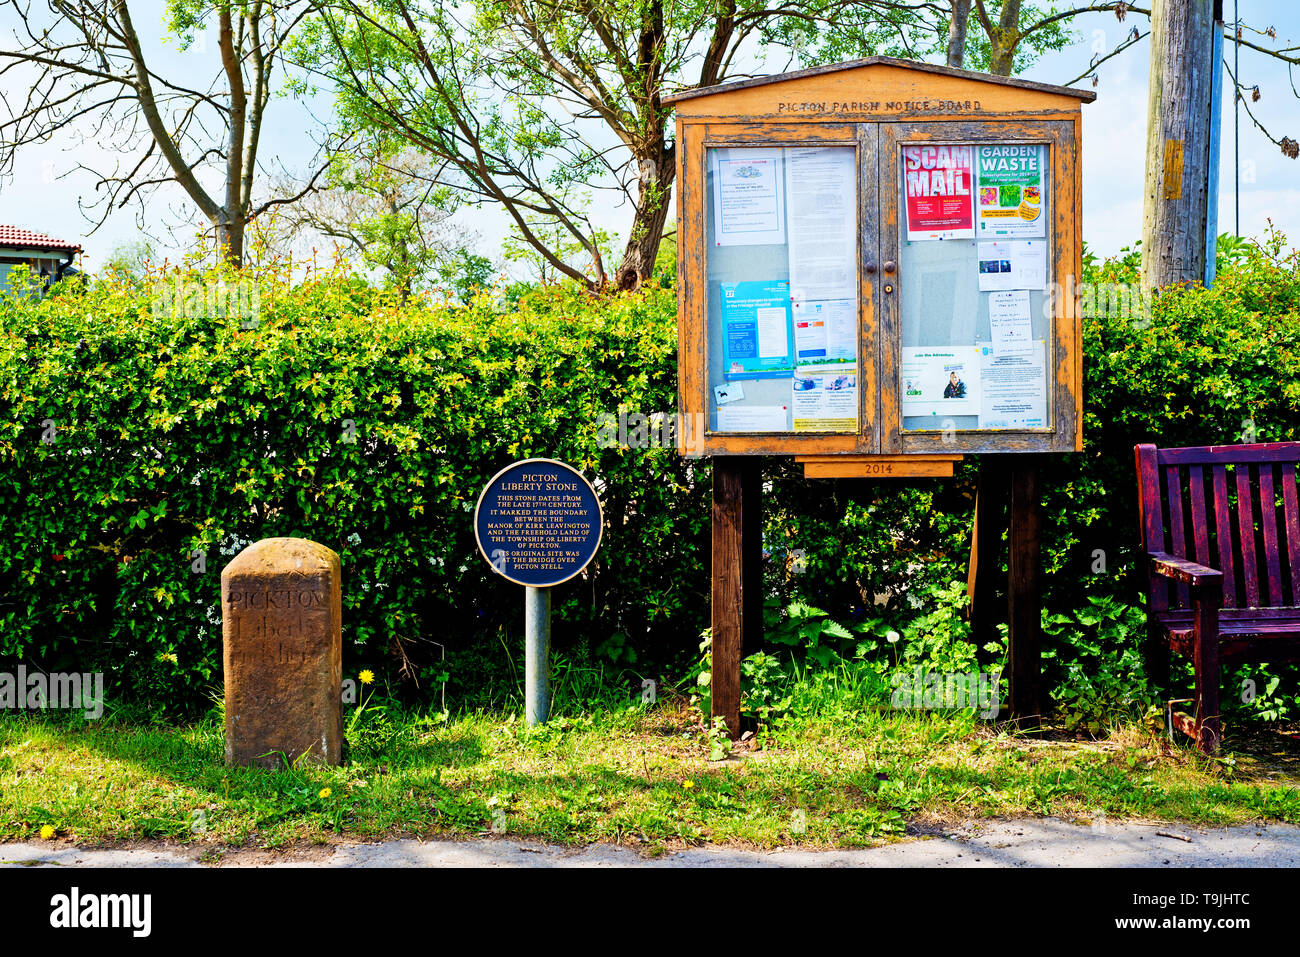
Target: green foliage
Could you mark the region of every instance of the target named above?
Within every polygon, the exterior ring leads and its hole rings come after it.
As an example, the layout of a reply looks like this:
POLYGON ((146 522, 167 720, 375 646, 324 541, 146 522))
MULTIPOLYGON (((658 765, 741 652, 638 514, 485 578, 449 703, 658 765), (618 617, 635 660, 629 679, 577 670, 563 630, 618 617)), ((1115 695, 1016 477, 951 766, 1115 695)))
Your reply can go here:
MULTIPOLYGON (((945 585, 928 587, 915 601, 918 613, 902 629, 902 663, 904 668, 920 666, 925 670, 948 673, 963 673, 978 669, 977 650, 971 640, 971 628, 963 613, 968 603, 965 581, 953 581, 945 585)), ((1001 645, 993 645, 985 650, 999 654, 1004 650, 1001 645)))
MULTIPOLYGON (((0 655, 53 667, 102 668, 110 677, 109 706, 141 699, 191 711, 220 680, 219 569, 246 543, 274 535, 302 535, 332 547, 343 557, 345 655, 376 668, 398 698, 437 699, 445 676, 450 707, 518 706, 522 655, 521 596, 479 557, 472 535, 473 504, 486 479, 512 459, 538 454, 568 460, 599 481, 607 523, 603 548, 587 574, 555 590, 555 643, 566 702, 576 711, 608 694, 632 702, 641 677, 675 676, 709 710, 708 638, 693 656, 708 611, 709 466, 669 451, 598 447, 600 413, 673 411, 677 404, 675 291, 653 280, 640 293, 598 298, 576 286, 523 284, 467 296, 463 305, 400 301, 342 270, 296 282, 272 269, 258 274, 187 273, 184 281, 256 283, 260 311, 253 326, 236 316, 168 316, 151 311, 148 284, 119 276, 96 282, 66 280, 41 298, 18 291, 0 301, 0 537, 0 655)), ((1165 446, 1300 438, 1300 260, 1275 234, 1258 243, 1221 242, 1216 286, 1165 291, 1145 316, 1093 309, 1084 318, 1084 453, 1044 461, 1045 670, 1069 722, 1085 731, 1149 700, 1140 665, 1141 578, 1134 574, 1136 519, 1132 445, 1149 441, 1165 446)), ((878 696, 891 670, 996 671, 1006 651, 1001 640, 975 649, 963 605, 975 463, 963 463, 954 479, 900 484, 804 480, 793 462, 764 461, 765 645, 744 662, 744 712, 765 719, 791 709, 831 707, 828 689, 878 696), (821 691, 795 691, 788 679, 798 673, 821 691)), ((1250 666, 1224 683, 1255 682, 1251 701, 1224 700, 1241 717, 1278 718, 1296 713, 1295 669, 1250 666)), ((1085 281, 1136 283, 1136 250, 1112 260, 1085 259, 1085 281)), ((671 281, 672 264, 662 258, 655 274, 671 281)))
MULTIPOLYGON (((772 599, 767 606, 765 641, 789 650, 773 655, 761 651, 742 660, 742 711, 765 723, 800 707, 822 713, 827 707, 855 710, 889 701, 888 689, 897 674, 917 669, 924 673, 966 674, 981 670, 976 649, 970 640, 970 627, 962 614, 967 602, 964 583, 953 582, 942 586, 929 586, 922 594, 908 598, 909 609, 897 616, 898 631, 886 617, 868 617, 847 627, 832 619, 825 611, 796 601, 783 609, 772 599)), ((1002 642, 991 643, 984 651, 1000 662, 1006 651, 1002 642)))
POLYGON ((784 610, 784 614, 767 616, 772 625, 765 630, 765 636, 769 641, 790 646, 800 652, 802 657, 817 665, 826 667, 839 656, 841 644, 853 640, 852 633, 828 617, 827 613, 819 609, 799 603, 793 603, 784 610))
POLYGON ((467 305, 475 295, 489 287, 493 276, 493 267, 490 259, 473 253, 468 247, 461 245, 439 267, 439 275, 443 283, 450 288, 459 302, 467 305))
POLYGON ((708 747, 710 761, 721 761, 730 755, 730 739, 729 730, 725 719, 719 716, 711 719, 706 730, 706 740, 708 747))
MULTIPOLYGON (((1125 315, 1122 310, 1096 308, 1082 318, 1084 346, 1084 453, 1058 459, 1044 469, 1044 567, 1048 609, 1054 614, 1072 614, 1097 598, 1137 604, 1146 586, 1134 563, 1138 535, 1133 447, 1146 441, 1165 447, 1300 439, 1300 255, 1275 231, 1257 242, 1220 238, 1217 278, 1212 288, 1167 289, 1154 300, 1149 315, 1125 315)), ((1140 252, 1129 248, 1115 260, 1085 262, 1085 282, 1137 287, 1140 252)), ((1294 701, 1297 695, 1296 671, 1288 668, 1283 692, 1294 701)), ((1107 648, 1116 668, 1117 649, 1107 648)), ((1061 647, 1062 661, 1072 650, 1061 647)))
MULTIPOLYGON (((840 62, 876 55, 943 63, 946 57, 951 9, 946 5, 935 7, 869 2, 846 4, 822 2, 806 3, 789 14, 758 19, 760 42, 775 53, 783 47, 797 51, 802 66, 840 62)), ((1029 68, 1043 53, 1062 49, 1077 38, 1066 19, 1044 23, 1048 11, 1033 3, 1019 5, 1017 27, 1020 34, 1011 72, 1019 73, 1029 68)), ((964 67, 971 70, 989 70, 993 47, 974 6, 969 7, 964 67)), ((985 8, 993 26, 1000 24, 1003 0, 986 0, 985 8)))
POLYGON ((764 498, 765 540, 772 552, 768 568, 777 594, 785 605, 795 601, 825 609, 849 623, 877 618, 906 622, 917 610, 911 598, 964 577, 973 491, 973 466, 964 466, 958 481, 927 480, 909 484, 820 481, 806 481, 799 466, 787 460, 774 462, 767 471, 773 486, 764 498))
POLYGON ((689 691, 689 702, 705 715, 710 714, 712 709, 712 636, 711 629, 704 629, 698 647, 698 656, 681 682, 689 691))
POLYGON ((374 699, 378 689, 365 687, 370 683, 367 678, 373 679, 373 673, 362 672, 359 680, 362 686, 362 699, 348 717, 344 737, 349 752, 367 755, 380 754, 394 736, 394 726, 388 715, 392 702, 387 697, 377 704, 374 699))
POLYGON ((257 316, 172 316, 150 310, 150 296, 117 279, 65 283, 42 299, 13 294, 0 301, 0 580, 0 655, 50 664, 73 659, 110 675, 109 699, 150 697, 182 711, 204 701, 203 690, 218 680, 221 652, 219 573, 245 544, 271 536, 303 536, 332 547, 343 560, 345 657, 374 664, 396 687, 398 671, 419 680, 422 693, 435 693, 441 643, 454 655, 477 647, 504 661, 498 634, 519 635, 523 610, 519 589, 495 575, 478 553, 472 531, 473 504, 487 479, 514 458, 559 457, 598 479, 607 523, 603 547, 586 574, 554 590, 556 650, 621 637, 621 654, 676 667, 683 635, 698 634, 707 605, 708 470, 667 450, 635 451, 597 447, 597 416, 623 407, 648 412, 675 409, 675 294, 652 283, 639 293, 595 300, 573 286, 539 287, 523 293, 509 314, 485 295, 463 308, 399 301, 342 270, 297 282, 271 269, 263 273, 186 275, 185 282, 257 284, 257 316))
POLYGON ((148 238, 132 241, 119 241, 112 248, 103 265, 103 270, 117 273, 122 280, 140 281, 148 271, 150 263, 156 254, 153 244, 148 238))
POLYGON ((762 652, 758 652, 743 659, 741 663, 741 713, 754 715, 761 723, 765 723, 774 716, 787 712, 792 702, 792 696, 786 692, 787 676, 776 656, 762 652))
POLYGON ((1043 612, 1042 633, 1053 641, 1043 655, 1050 671, 1059 663, 1059 681, 1049 693, 1068 729, 1080 729, 1099 734, 1109 729, 1109 725, 1137 717, 1157 701, 1145 674, 1142 645, 1146 630, 1146 615, 1143 609, 1106 597, 1091 596, 1084 607, 1068 615, 1043 612))
MULTIPOLYGON (((1277 668, 1267 665, 1256 665, 1249 667, 1238 667, 1232 674, 1225 676, 1224 692, 1221 702, 1224 712, 1234 716, 1267 721, 1292 721, 1300 709, 1300 696, 1282 690, 1284 675, 1276 673, 1277 668)), ((1294 669, 1287 669, 1292 675, 1294 669)))

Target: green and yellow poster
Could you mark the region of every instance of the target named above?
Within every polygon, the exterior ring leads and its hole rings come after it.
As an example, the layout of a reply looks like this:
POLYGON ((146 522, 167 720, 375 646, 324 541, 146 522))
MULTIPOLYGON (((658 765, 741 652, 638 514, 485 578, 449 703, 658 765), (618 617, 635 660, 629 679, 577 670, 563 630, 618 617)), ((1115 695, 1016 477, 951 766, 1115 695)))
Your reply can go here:
POLYGON ((1045 180, 1048 147, 1038 144, 978 146, 976 153, 976 234, 979 238, 1015 237, 1020 238, 1044 238, 1047 215, 1045 180))

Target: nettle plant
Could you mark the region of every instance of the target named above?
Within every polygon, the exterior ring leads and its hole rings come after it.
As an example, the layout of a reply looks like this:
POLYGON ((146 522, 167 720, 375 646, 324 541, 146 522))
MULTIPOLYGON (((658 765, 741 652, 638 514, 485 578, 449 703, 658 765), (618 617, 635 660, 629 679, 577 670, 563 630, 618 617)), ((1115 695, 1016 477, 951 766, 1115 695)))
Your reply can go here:
POLYGON ((1068 730, 1085 730, 1096 735, 1108 729, 1108 724, 1138 717, 1156 703, 1156 696, 1148 682, 1142 649, 1146 631, 1145 610, 1107 597, 1089 597, 1086 606, 1070 614, 1043 614, 1042 634, 1056 641, 1042 653, 1047 667, 1058 670, 1059 679, 1051 691, 1051 697, 1068 730))

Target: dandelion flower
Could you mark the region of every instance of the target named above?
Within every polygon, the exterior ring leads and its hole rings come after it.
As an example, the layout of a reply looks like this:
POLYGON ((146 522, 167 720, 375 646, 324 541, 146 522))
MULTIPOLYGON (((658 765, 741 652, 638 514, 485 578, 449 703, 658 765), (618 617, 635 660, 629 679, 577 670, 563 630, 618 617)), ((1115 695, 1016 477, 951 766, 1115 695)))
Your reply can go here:
POLYGON ((319 798, 327 798, 331 796, 332 790, 328 787, 324 787, 319 793, 319 798))
POLYGON ((359 681, 364 685, 372 684, 374 680, 374 673, 368 669, 360 671, 359 677, 359 681))
POLYGON ((693 789, 695 786, 695 781, 688 779, 683 782, 682 785, 683 788, 689 790, 693 789))
POLYGON ((51 825, 47 824, 40 827, 40 838, 43 840, 51 840, 55 837, 56 829, 51 825))
POLYGON ((889 643, 893 644, 898 642, 902 636, 896 631, 892 630, 887 633, 886 638, 889 643))

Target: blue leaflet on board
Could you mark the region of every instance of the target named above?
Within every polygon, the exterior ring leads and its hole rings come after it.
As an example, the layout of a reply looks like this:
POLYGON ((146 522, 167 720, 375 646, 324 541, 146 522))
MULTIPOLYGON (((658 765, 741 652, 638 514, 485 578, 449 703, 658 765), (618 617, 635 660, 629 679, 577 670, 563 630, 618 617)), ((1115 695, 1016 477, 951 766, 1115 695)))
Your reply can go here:
POLYGON ((748 281, 720 284, 721 314, 723 326, 723 373, 728 380, 791 377, 794 368, 793 335, 793 318, 790 299, 790 284, 788 280, 748 281))

